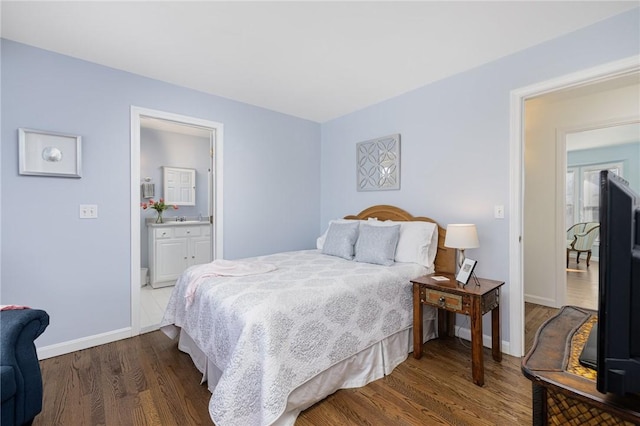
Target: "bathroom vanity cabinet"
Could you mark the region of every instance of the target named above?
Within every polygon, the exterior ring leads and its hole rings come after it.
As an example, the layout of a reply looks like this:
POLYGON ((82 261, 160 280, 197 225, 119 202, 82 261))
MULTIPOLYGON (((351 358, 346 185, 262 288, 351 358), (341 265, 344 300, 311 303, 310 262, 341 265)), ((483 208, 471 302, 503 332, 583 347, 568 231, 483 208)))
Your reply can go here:
POLYGON ((161 224, 149 224, 149 255, 150 285, 154 288, 164 287, 174 285, 176 280, 185 269, 193 265, 211 262, 211 245, 210 224, 206 222, 174 222, 161 224))

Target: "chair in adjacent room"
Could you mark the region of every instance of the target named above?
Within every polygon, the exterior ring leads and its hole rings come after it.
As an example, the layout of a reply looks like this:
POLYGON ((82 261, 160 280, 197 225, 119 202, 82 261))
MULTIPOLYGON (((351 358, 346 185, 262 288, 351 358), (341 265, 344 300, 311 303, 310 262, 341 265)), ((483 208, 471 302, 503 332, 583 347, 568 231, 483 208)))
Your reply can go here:
POLYGON ((40 366, 34 342, 36 338, 42 334, 49 324, 49 316, 45 311, 36 309, 12 309, 0 311, 0 362, 1 384, 0 390, 1 400, 1 426, 14 426, 31 425, 35 416, 42 411, 43 386, 40 366))
POLYGON ((566 256, 567 268, 569 263, 569 256, 571 251, 576 251, 576 263, 579 264, 580 254, 586 252, 587 256, 586 264, 589 268, 592 251, 592 247, 599 234, 599 230, 600 224, 597 222, 588 222, 584 223, 577 223, 570 227, 567 232, 567 245, 566 256))

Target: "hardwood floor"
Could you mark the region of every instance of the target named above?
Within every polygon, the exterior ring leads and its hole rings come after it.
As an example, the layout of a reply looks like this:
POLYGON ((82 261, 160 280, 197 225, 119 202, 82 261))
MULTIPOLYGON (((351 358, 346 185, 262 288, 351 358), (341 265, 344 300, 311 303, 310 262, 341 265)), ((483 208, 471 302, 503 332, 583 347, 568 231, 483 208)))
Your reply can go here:
MULTIPOLYGON (((187 355, 178 350, 176 345, 158 330, 143 335, 41 361, 44 386, 43 411, 35 419, 33 426, 69 425, 211 425, 208 409, 210 394, 205 385, 199 385, 201 376, 187 355)), ((471 382, 471 351, 455 338, 431 340, 424 345, 422 359, 416 360, 411 356, 388 376, 361 388, 340 390, 299 415, 296 425, 306 426, 319 425, 518 425, 531 424, 531 383, 520 372, 520 359, 504 355, 501 364, 492 360, 490 349, 485 347, 485 387, 478 387, 471 382)))
MULTIPOLYGON (((574 259, 571 259, 567 273, 567 305, 572 305, 594 310, 598 310, 598 297, 599 267, 598 262, 592 260, 588 269, 586 266, 586 261, 582 260, 580 264, 576 264, 574 259)), ((539 305, 531 303, 525 303, 525 354, 531 347, 534 340, 536 331, 543 322, 557 313, 559 309, 539 305)))
POLYGON ((559 312, 559 309, 525 302, 525 354, 529 351, 533 345, 536 333, 540 326, 548 319, 552 317, 559 312))
POLYGON ((361 388, 341 390, 303 412, 295 424, 300 426, 323 425, 521 425, 531 424, 531 382, 524 377, 520 369, 520 359, 504 355, 501 364, 492 360, 490 348, 484 348, 485 368, 485 385, 480 387, 471 383, 471 351, 459 342, 457 338, 445 338, 429 341, 424 346, 422 359, 416 360, 411 356, 388 376, 361 388))
POLYGON ((174 343, 159 331, 158 331, 41 361, 44 389, 43 410, 35 419, 33 426, 63 425, 67 426, 84 425, 212 425, 207 409, 210 394, 205 386, 199 386, 201 377, 188 355, 179 351, 174 343))
POLYGON ((582 260, 580 264, 576 264, 573 260, 569 264, 569 268, 567 268, 567 305, 572 305, 590 309, 597 310, 598 298, 599 268, 599 263, 592 260, 588 269, 586 266, 586 261, 582 260))

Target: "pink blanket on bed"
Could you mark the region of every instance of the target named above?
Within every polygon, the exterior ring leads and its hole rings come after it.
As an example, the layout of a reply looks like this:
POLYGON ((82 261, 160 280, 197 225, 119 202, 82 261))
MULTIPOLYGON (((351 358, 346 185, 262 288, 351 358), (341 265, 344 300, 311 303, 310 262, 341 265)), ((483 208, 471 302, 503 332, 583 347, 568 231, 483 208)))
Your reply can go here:
POLYGON ((275 265, 267 263, 261 262, 233 261, 221 259, 217 259, 210 263, 195 266, 187 271, 188 277, 188 283, 185 296, 186 304, 188 308, 193 302, 196 290, 204 278, 215 276, 234 276, 232 277, 253 275, 271 272, 277 269, 275 265))

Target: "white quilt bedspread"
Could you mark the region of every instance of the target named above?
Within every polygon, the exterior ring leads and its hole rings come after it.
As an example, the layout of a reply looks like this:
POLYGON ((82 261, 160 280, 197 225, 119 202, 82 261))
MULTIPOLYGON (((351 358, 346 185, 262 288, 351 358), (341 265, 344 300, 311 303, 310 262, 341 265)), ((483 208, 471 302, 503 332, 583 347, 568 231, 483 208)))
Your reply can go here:
POLYGON ((290 392, 322 371, 412 324, 412 294, 410 280, 427 272, 426 268, 416 264, 398 263, 388 267, 351 261, 322 254, 317 250, 307 250, 257 257, 257 261, 277 265, 277 270, 263 274, 240 277, 210 277, 202 280, 196 290, 193 304, 186 308, 185 297, 189 269, 180 277, 172 294, 161 325, 173 325, 183 328, 223 373, 213 392, 209 407, 210 414, 216 425, 269 425, 279 417, 284 410, 290 392))

